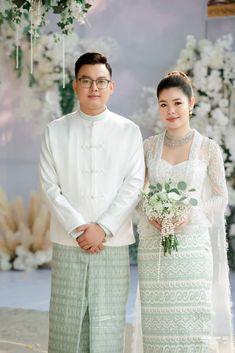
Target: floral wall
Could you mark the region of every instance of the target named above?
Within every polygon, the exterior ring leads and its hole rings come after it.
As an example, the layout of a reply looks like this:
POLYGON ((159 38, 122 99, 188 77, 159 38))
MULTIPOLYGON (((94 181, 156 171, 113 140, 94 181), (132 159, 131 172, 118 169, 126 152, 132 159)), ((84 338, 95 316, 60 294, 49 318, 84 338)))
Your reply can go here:
MULTIPOLYGON (((154 87, 159 79, 176 63, 180 52, 185 46, 187 34, 192 34, 198 40, 206 37, 213 41, 222 34, 231 33, 235 39, 235 18, 220 18, 207 20, 204 0, 195 1, 191 0, 173 2, 169 0, 136 0, 133 4, 133 0, 94 0, 94 5, 88 16, 88 24, 84 26, 76 25, 76 31, 79 41, 67 58, 67 65, 73 63, 84 48, 91 48, 95 50, 103 50, 107 54, 113 67, 116 90, 110 101, 110 108, 119 113, 132 118, 142 105, 142 93, 143 87, 154 87), (90 40, 89 45, 82 42, 84 40, 90 40)), ((5 190, 10 200, 14 199, 18 195, 22 195, 24 199, 28 200, 30 190, 38 190, 38 160, 39 156, 41 132, 45 122, 46 111, 36 104, 32 99, 30 91, 22 80, 17 79, 11 62, 1 49, 0 56, 0 75, 1 79, 0 93, 0 187, 5 190)), ((143 121, 141 125, 144 137, 152 133, 148 123, 143 121)), ((74 40, 65 39, 65 46, 70 47, 74 40)), ((152 120, 155 114, 154 108, 150 115, 152 120)), ((57 56, 61 54, 60 47, 57 51, 57 56)), ((53 96, 49 96, 48 101, 53 100, 53 96)), ((51 18, 53 28, 54 19, 51 18)))

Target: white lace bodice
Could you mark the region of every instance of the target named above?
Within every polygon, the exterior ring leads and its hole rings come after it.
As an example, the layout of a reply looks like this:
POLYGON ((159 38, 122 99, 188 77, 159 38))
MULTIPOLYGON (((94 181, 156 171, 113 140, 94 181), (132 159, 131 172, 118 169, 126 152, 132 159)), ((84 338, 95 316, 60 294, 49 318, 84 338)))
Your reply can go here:
POLYGON ((212 220, 213 216, 216 212, 218 210, 224 209, 227 203, 227 191, 224 168, 222 154, 220 148, 216 142, 208 138, 203 136, 195 130, 189 156, 189 159, 180 163, 173 165, 162 159, 162 153, 165 131, 158 135, 152 136, 144 141, 145 158, 148 174, 147 174, 149 183, 162 182, 170 178, 171 178, 173 182, 184 181, 187 183, 188 187, 197 189, 194 196, 198 201, 197 212, 194 209, 194 213, 203 212, 207 217, 208 219, 212 220))

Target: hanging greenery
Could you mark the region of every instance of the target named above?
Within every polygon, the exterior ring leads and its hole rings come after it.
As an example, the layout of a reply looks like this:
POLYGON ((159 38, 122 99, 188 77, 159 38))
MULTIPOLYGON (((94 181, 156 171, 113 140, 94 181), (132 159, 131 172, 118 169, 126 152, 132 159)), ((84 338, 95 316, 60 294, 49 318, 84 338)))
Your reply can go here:
MULTIPOLYGON (((40 34, 40 38, 34 41, 34 49, 33 62, 34 70, 32 74, 30 71, 31 58, 30 45, 26 32, 20 34, 19 38, 21 45, 18 49, 18 68, 16 71, 16 58, 15 31, 9 26, 5 24, 0 27, 0 52, 5 54, 1 56, 1 66, 7 65, 10 71, 15 71, 19 79, 18 84, 21 98, 18 105, 17 114, 18 119, 32 122, 35 129, 35 134, 41 134, 45 126, 51 121, 78 108, 76 105, 77 101, 74 97, 72 82, 74 78, 74 64, 76 59, 85 52, 92 51, 102 52, 109 57, 116 57, 118 50, 118 45, 116 41, 109 37, 87 38, 81 38, 74 32, 66 37, 64 49, 64 61, 62 53, 62 39, 60 35, 57 41, 54 41, 55 33, 40 34), (64 75, 63 74, 63 61, 65 62, 64 75)), ((0 85, 5 82, 6 78, 5 74, 6 70, 0 71, 0 85)), ((0 99, 4 98, 0 94, 0 99)))
POLYGON ((35 35, 38 29, 46 25, 46 15, 50 12, 58 15, 59 19, 57 23, 58 27, 61 29, 62 33, 66 35, 72 32, 73 24, 75 20, 82 24, 85 23, 86 14, 92 5, 88 1, 84 0, 12 0, 1 1, 0 8, 0 25, 6 22, 12 26, 16 28, 17 25, 20 25, 25 17, 29 18, 31 25, 29 29, 35 35))

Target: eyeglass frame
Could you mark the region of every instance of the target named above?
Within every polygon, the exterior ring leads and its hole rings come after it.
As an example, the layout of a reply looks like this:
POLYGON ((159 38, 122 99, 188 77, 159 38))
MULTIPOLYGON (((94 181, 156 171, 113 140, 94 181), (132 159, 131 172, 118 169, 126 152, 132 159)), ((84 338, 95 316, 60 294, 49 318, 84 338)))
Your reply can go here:
POLYGON ((79 78, 76 80, 80 81, 81 84, 81 80, 84 79, 90 80, 90 86, 88 87, 84 87, 81 85, 82 88, 89 88, 90 90, 91 86, 92 88, 93 82, 95 82, 98 89, 101 90, 106 89, 108 86, 108 84, 112 81, 105 78, 101 78, 103 77, 98 78, 95 80, 91 78, 86 76, 83 76, 79 78), (107 86, 103 88, 99 88, 97 85, 97 81, 99 80, 103 80, 107 82, 107 85, 107 86))

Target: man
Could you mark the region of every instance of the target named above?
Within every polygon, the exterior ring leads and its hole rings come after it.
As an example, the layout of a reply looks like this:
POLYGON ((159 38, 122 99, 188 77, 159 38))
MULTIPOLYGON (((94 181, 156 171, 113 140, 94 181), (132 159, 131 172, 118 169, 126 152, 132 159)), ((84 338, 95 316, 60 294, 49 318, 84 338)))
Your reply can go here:
POLYGON ((131 213, 138 201, 138 195, 143 185, 144 169, 142 138, 138 127, 131 121, 108 110, 106 105, 115 88, 112 79, 112 70, 106 58, 98 53, 86 53, 79 58, 75 65, 75 74, 74 89, 80 104, 80 110, 52 122, 47 126, 42 144, 40 168, 41 172, 41 183, 52 213, 51 226, 51 235, 53 243, 52 280, 50 311, 49 353, 122 353, 125 322, 125 308, 128 294, 129 268, 128 245, 134 242, 131 220, 131 213))

